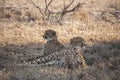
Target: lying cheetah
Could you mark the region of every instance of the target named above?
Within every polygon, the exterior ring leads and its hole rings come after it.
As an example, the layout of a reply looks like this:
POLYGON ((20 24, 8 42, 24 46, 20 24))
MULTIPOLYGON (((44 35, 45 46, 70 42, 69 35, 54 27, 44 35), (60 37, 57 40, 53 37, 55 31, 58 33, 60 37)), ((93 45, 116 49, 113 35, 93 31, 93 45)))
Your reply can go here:
MULTIPOLYGON (((29 61, 25 64, 29 64, 43 66, 52 65, 56 65, 60 67, 64 67, 70 69, 75 69, 77 67, 81 66, 82 62, 80 61, 82 61, 80 56, 79 55, 76 50, 73 49, 77 47, 78 47, 78 43, 76 46, 74 43, 75 42, 74 38, 70 40, 71 46, 69 48, 65 48, 64 45, 61 49, 61 51, 59 47, 60 46, 56 46, 55 48, 57 47, 57 49, 59 49, 58 51, 56 50, 51 53, 50 53, 51 51, 49 50, 49 52, 46 51, 48 53, 46 54, 45 55, 38 58, 34 60, 29 61)), ((57 39, 56 32, 52 30, 48 30, 44 33, 46 34, 43 36, 47 41, 47 43, 51 42, 52 40, 52 43, 50 43, 54 48, 53 44, 54 45, 55 45, 54 43, 56 42, 60 44, 60 43, 57 39), (47 33, 50 32, 49 34, 47 33)), ((80 45, 79 45, 80 47, 80 48, 84 45, 80 42, 79 41, 80 45)), ((45 50, 50 49, 51 46, 50 47, 45 45, 45 46, 48 48, 43 50, 45 50)), ((76 38, 75 39, 78 41, 76 38)))
POLYGON ((60 51, 64 49, 65 49, 64 45, 62 44, 58 41, 56 31, 49 29, 50 30, 46 30, 43 36, 43 39, 47 40, 46 41, 46 43, 43 48, 43 55, 41 56, 37 56, 37 57, 30 58, 27 60, 26 61, 28 62, 42 58, 43 59, 42 57, 44 57, 50 55, 55 52, 60 51))

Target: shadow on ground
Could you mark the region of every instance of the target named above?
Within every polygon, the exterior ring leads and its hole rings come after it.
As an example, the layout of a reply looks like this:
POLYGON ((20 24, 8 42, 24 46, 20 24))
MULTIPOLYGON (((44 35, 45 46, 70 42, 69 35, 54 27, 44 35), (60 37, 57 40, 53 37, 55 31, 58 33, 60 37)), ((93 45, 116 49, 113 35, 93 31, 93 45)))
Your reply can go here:
POLYGON ((89 46, 88 50, 84 52, 84 57, 88 66, 89 67, 85 70, 75 73, 77 74, 72 74, 71 72, 71 75, 64 72, 56 68, 52 67, 33 67, 19 66, 17 65, 19 62, 20 64, 23 59, 27 59, 34 56, 42 55, 42 50, 43 44, 41 43, 37 44, 31 43, 27 45, 0 45, 0 80, 120 80, 120 40, 115 40, 117 41, 107 42, 104 41, 98 42, 92 46, 89 46))

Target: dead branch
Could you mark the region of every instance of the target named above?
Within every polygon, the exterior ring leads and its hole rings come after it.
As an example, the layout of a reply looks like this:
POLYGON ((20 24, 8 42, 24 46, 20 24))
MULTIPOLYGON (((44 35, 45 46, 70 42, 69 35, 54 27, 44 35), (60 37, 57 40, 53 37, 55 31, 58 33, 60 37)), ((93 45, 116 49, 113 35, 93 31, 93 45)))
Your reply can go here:
POLYGON ((52 19, 56 18, 56 20, 54 21, 58 22, 63 19, 63 18, 65 15, 65 14, 79 10, 79 8, 80 8, 82 4, 80 3, 79 3, 70 9, 70 8, 74 2, 76 0, 72 0, 69 4, 66 5, 65 0, 64 2, 64 6, 62 10, 57 12, 53 11, 50 10, 49 7, 53 1, 54 0, 50 0, 48 3, 48 0, 45 0, 45 9, 43 10, 38 6, 31 0, 32 3, 34 7, 36 7, 39 11, 42 16, 43 16, 44 20, 50 20, 51 22, 52 19), (51 18, 51 16, 54 17, 54 18, 51 18), (56 17, 57 14, 59 16, 56 17), (55 14, 55 17, 53 15, 55 14))
POLYGON ((36 7, 39 11, 42 16, 44 16, 44 13, 43 13, 41 8, 38 6, 31 0, 32 3, 34 7, 36 7))
POLYGON ((67 5, 66 6, 64 1, 64 8, 62 12, 61 11, 61 16, 63 16, 67 13, 77 11, 82 4, 78 3, 76 6, 69 10, 67 9, 73 4, 74 0, 72 0, 71 3, 70 3, 67 5))

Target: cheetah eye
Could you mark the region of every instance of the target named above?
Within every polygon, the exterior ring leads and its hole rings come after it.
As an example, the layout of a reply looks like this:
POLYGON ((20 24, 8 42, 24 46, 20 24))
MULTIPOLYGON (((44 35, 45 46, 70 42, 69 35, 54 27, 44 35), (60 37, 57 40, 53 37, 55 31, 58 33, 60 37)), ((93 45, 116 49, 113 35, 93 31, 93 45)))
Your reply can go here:
POLYGON ((46 35, 49 35, 47 32, 46 35))
POLYGON ((56 33, 51 33, 54 35, 56 35, 56 33))

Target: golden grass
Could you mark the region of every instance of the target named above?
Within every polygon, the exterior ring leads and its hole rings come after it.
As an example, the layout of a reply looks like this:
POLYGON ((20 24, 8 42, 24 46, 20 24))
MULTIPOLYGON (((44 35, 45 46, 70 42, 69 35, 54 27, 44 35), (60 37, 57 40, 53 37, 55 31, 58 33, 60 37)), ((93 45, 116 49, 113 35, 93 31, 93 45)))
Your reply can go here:
MULTIPOLYGON (((72 19, 68 21, 66 20, 64 25, 60 26, 60 25, 53 24, 55 25, 50 24, 46 26, 40 24, 44 24, 43 23, 40 18, 36 21, 31 23, 25 22, 11 21, 13 22, 4 22, 4 21, 0 23, 0 39, 0 44, 6 43, 11 44, 26 44, 31 42, 35 43, 44 42, 42 38, 42 34, 43 34, 45 30, 49 29, 53 29, 57 31, 60 41, 65 42, 69 41, 70 38, 77 36, 82 36, 85 40, 89 41, 91 39, 100 41, 100 40, 104 41, 108 41, 120 39, 119 33, 120 25, 119 23, 112 24, 108 22, 102 21, 95 21, 93 16, 89 14, 93 9, 96 13, 97 11, 100 12, 101 10, 101 8, 106 10, 110 4, 116 4, 120 1, 119 0, 108 2, 110 0, 106 0, 105 3, 100 6, 99 5, 98 3, 103 3, 103 0, 89 0, 88 2, 84 1, 80 1, 86 3, 79 11, 75 12, 76 13, 72 16, 71 17, 72 19)), ((38 11, 32 4, 31 5, 29 0, 26 1, 24 0, 21 1, 20 2, 19 0, 19 5, 21 5, 21 7, 27 5, 31 13, 32 14, 37 16, 40 17, 39 12, 35 12, 38 11), (29 3, 26 3, 27 2, 29 3)), ((15 3, 13 2, 18 2, 13 0, 9 1, 8 0, 8 5, 13 4, 14 7, 15 3)), ((22 12, 24 12, 23 10, 22 12)))
POLYGON ((120 34, 120 28, 120 24, 116 24, 112 25, 108 23, 107 25, 105 22, 101 23, 97 22, 93 22, 89 21, 89 23, 86 23, 75 21, 73 23, 62 26, 57 25, 43 26, 42 26, 37 23, 27 23, 21 22, 23 23, 19 22, 9 23, 5 22, 0 24, 1 31, 0 34, 0 44, 4 43, 13 44, 11 43, 16 44, 23 44, 32 42, 35 43, 43 42, 42 36, 45 30, 50 29, 54 29, 58 34, 58 38, 63 42, 69 41, 69 39, 76 36, 80 36, 84 38, 85 40, 89 41, 91 39, 101 41, 99 40, 103 41, 107 41, 116 40, 120 39, 119 32, 120 34))

